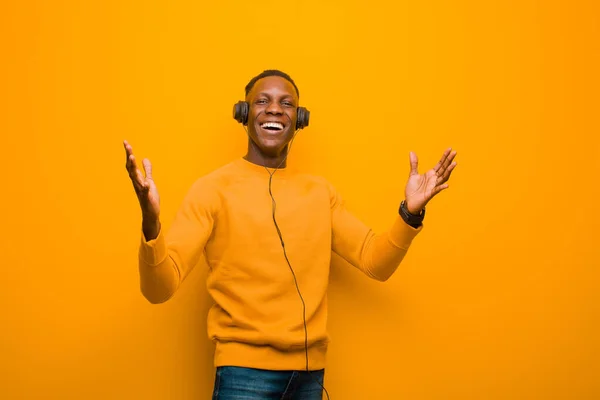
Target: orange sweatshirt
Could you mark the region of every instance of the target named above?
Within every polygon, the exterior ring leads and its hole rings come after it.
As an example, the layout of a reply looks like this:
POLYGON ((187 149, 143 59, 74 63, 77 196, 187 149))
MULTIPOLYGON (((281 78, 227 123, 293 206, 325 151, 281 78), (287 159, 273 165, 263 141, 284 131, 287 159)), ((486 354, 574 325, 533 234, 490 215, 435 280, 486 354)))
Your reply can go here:
MULTIPOLYGON (((305 369, 305 338, 302 305, 272 217, 272 201, 268 191, 269 175, 265 168, 240 158, 200 178, 192 185, 167 233, 160 231, 156 239, 146 241, 142 233, 139 255, 139 269, 142 294, 152 303, 164 302, 170 298, 202 256, 206 257, 209 270, 206 285, 214 303, 208 314, 208 336, 216 343, 214 366, 231 365, 276 370, 305 369)), ((372 279, 386 281, 401 263, 413 239, 422 228, 416 229, 408 225, 397 214, 389 232, 376 234, 345 209, 340 196, 325 179, 284 168, 276 170, 272 180, 272 192, 276 202, 276 219, 283 237, 287 254, 306 305, 309 366, 311 370, 324 368, 329 337, 327 331, 327 290, 332 250, 372 279)))

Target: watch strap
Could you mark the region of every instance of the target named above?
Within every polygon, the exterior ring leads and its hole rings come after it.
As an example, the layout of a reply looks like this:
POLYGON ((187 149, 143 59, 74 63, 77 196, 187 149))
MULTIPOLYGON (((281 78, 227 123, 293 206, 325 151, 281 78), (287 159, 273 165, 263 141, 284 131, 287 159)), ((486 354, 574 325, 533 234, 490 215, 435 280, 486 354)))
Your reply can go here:
POLYGON ((411 214, 408 210, 406 206, 406 200, 403 200, 400 205, 399 212, 400 215, 406 223, 414 228, 417 228, 421 226, 425 215, 425 209, 424 207, 419 215, 411 214))

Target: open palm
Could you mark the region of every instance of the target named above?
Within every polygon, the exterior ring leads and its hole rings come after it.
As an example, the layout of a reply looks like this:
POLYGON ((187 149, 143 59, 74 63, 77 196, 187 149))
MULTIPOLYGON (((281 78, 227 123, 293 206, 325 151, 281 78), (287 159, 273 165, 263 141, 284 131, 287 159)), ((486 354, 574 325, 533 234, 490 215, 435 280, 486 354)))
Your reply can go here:
POLYGON ((410 162, 411 168, 408 181, 405 189, 406 205, 409 212, 416 215, 420 213, 421 211, 432 198, 443 190, 449 187, 447 182, 453 170, 457 164, 453 160, 456 155, 456 151, 452 151, 450 147, 443 154, 440 160, 434 167, 423 174, 419 174, 418 169, 418 159, 415 153, 410 152, 410 162))

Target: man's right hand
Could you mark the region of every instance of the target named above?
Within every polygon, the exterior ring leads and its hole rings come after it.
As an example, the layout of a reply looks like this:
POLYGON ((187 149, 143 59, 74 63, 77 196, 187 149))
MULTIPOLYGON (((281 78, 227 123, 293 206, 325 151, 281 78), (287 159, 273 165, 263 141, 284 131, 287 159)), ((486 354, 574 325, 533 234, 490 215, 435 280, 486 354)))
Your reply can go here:
POLYGON ((152 177, 152 165, 148 159, 143 159, 143 164, 145 175, 138 169, 135 157, 131 146, 127 141, 123 141, 127 157, 126 164, 126 168, 129 174, 141 208, 143 219, 143 229, 146 240, 151 240, 157 238, 160 228, 160 222, 159 218, 160 210, 160 204, 158 191, 152 177))

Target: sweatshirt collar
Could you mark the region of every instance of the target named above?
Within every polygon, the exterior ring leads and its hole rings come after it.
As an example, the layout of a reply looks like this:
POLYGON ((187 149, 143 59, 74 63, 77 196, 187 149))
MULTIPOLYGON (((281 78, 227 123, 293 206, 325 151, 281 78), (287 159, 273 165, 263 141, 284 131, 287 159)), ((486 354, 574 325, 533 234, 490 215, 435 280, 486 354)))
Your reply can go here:
POLYGON ((276 172, 274 176, 281 175, 286 175, 292 172, 288 164, 283 168, 270 168, 255 164, 247 160, 243 157, 239 157, 235 162, 238 166, 245 170, 268 175, 270 173, 276 172))

